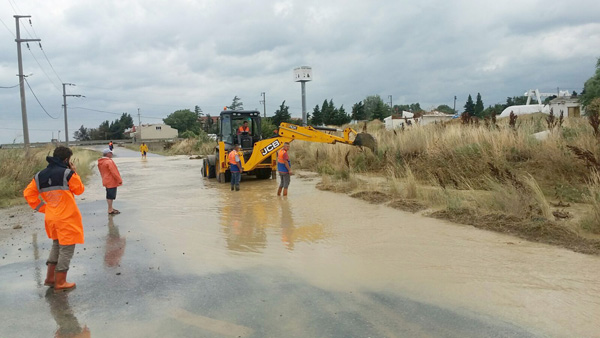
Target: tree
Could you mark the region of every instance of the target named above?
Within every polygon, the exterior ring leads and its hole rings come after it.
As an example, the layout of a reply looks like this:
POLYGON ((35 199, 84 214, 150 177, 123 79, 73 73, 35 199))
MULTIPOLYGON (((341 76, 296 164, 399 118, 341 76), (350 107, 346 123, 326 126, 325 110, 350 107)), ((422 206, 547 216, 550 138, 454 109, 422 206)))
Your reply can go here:
POLYGON ((411 112, 415 113, 424 112, 424 111, 421 107, 419 103, 413 103, 412 105, 411 103, 409 107, 411 112))
POLYGON ((194 110, 195 113, 198 118, 202 115, 202 109, 197 105, 195 105, 194 110))
POLYGON ((231 105, 226 107, 229 110, 243 110, 243 103, 239 97, 235 96, 234 97, 231 105))
POLYGON ((339 109, 337 108, 334 109, 329 124, 339 126, 349 123, 351 120, 351 118, 349 114, 347 114, 343 106, 343 104, 339 109))
POLYGON ((365 107, 362 101, 358 101, 360 102, 354 104, 352 108, 351 117, 352 120, 360 121, 362 120, 366 120, 366 116, 365 107))
POLYGON ((478 117, 483 117, 482 112, 483 114, 484 106, 480 93, 478 93, 476 98, 476 102, 474 108, 474 115, 478 117))
POLYGON ((109 138, 110 136, 109 126, 110 122, 107 120, 100 124, 98 128, 90 129, 90 136, 91 140, 105 140, 109 138))
POLYGON ((272 121, 272 117, 266 117, 268 118, 263 118, 261 121, 261 130, 262 138, 264 139, 269 138, 273 136, 275 136, 274 131, 278 129, 278 125, 277 127, 272 121))
POLYGON ((504 104, 504 109, 505 109, 510 106, 517 105, 525 105, 527 101, 527 97, 525 96, 517 96, 515 97, 507 97, 507 100, 505 106, 504 104))
POLYGON ((271 120, 271 121, 275 126, 279 126, 282 122, 290 122, 291 118, 291 114, 289 112, 289 106, 285 106, 285 99, 280 106, 278 110, 275 111, 274 115, 271 120))
POLYGON ((89 129, 85 128, 82 124, 81 127, 77 130, 75 131, 73 136, 75 140, 80 141, 87 141, 91 139, 89 132, 89 129))
POLYGON ((174 112, 167 116, 167 118, 163 119, 164 123, 178 130, 179 135, 181 135, 188 130, 192 132, 197 135, 200 133, 201 127, 199 122, 195 113, 188 109, 178 110, 174 112))
MULTIPOLYGON (((107 120, 101 123, 98 128, 95 128, 87 130, 89 137, 89 139, 94 140, 119 139, 125 138, 124 131, 132 127, 133 125, 133 119, 129 113, 123 113, 120 118, 110 122, 107 120)), ((80 137, 86 137, 80 134, 82 131, 83 126, 75 133, 80 137)))
MULTIPOLYGON (((383 101, 379 95, 373 95, 366 98, 365 98, 364 102, 366 119, 368 120, 372 120, 380 117, 376 117, 372 115, 374 114, 376 109, 385 109, 387 106, 383 101)), ((377 113, 381 115, 382 117, 386 113, 382 111, 377 113)), ((384 116, 385 117, 388 115, 384 116)))
POLYGON ((323 116, 320 109, 319 110, 319 105, 316 105, 313 110, 313 112, 311 120, 311 124, 314 125, 319 126, 324 124, 323 120, 323 116))
POLYGON ((579 97, 581 104, 585 107, 591 103, 594 98, 600 97, 600 58, 598 58, 596 66, 596 70, 594 76, 591 77, 585 82, 583 90, 579 97))
POLYGON ((464 107, 465 108, 465 112, 469 113, 470 116, 474 116, 475 112, 475 105, 473 102, 471 95, 469 94, 467 101, 464 107))
POLYGON ((324 101, 321 108, 321 112, 323 123, 324 124, 326 125, 330 123, 331 115, 332 115, 333 107, 330 107, 329 101, 325 100, 324 101))
POLYGON ((382 121, 388 116, 389 108, 383 101, 378 101, 380 102, 377 102, 374 110, 373 111, 372 116, 373 120, 378 119, 382 121))
POLYGON ((497 115, 501 113, 505 108, 503 104, 495 104, 494 106, 490 106, 483 111, 482 114, 483 117, 488 117, 493 115, 497 115))
POLYGON ((439 105, 435 110, 443 113, 450 114, 454 114, 454 112, 453 108, 447 105, 443 104, 444 105, 439 105))

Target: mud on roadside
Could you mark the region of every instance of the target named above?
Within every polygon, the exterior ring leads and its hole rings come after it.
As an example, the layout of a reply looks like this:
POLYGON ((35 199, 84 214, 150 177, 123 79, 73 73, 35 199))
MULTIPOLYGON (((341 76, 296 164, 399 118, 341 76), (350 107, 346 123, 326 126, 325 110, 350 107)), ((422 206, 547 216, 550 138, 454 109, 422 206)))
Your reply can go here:
MULTIPOLYGON (((600 240, 581 237, 574 231, 558 223, 544 219, 534 219, 520 218, 515 216, 496 213, 486 213, 482 214, 468 208, 461 208, 454 210, 442 209, 423 214, 425 216, 440 219, 448 220, 455 223, 470 225, 481 229, 494 231, 515 236, 525 240, 559 246, 581 253, 600 255, 600 240)), ((397 198, 385 192, 375 190, 355 191, 355 188, 348 184, 322 183, 317 184, 317 189, 348 194, 352 197, 364 200, 372 204, 383 205, 404 211, 415 213, 427 209, 427 205, 416 200, 397 198)))
POLYGON ((0 242, 14 233, 19 231, 23 231, 23 229, 27 229, 30 225, 35 223, 35 213, 30 209, 28 205, 19 205, 17 206, 1 209, 0 210, 0 242))

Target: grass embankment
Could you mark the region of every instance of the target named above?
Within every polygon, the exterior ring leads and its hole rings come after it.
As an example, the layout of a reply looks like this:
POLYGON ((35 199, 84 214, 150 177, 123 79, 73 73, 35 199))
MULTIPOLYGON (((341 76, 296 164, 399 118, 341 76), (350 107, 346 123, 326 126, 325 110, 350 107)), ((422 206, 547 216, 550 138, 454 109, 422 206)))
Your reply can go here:
MULTIPOLYGON (((28 155, 24 149, 0 149, 0 208, 16 205, 25 203, 21 193, 30 182, 35 174, 47 166, 46 156, 51 156, 53 151, 54 147, 49 147, 45 148, 30 148, 28 155)), ((99 153, 91 150, 76 148, 72 148, 74 154, 72 159, 77 169, 77 173, 81 176, 84 182, 92 172, 91 163, 99 158, 99 153)))
POLYGON ((409 211, 428 210, 428 215, 474 226, 511 234, 530 240, 563 246, 579 252, 600 254, 600 177, 596 171, 600 166, 600 144, 585 119, 569 119, 560 127, 554 128, 542 142, 531 135, 546 129, 545 115, 535 115, 527 118, 520 117, 515 128, 508 127, 508 121, 499 121, 497 127, 462 125, 456 122, 443 125, 414 126, 405 130, 386 131, 381 123, 373 122, 367 125, 367 131, 375 136, 379 148, 374 152, 353 147, 302 142, 295 142, 292 146, 294 165, 319 172, 324 177, 319 188, 351 194, 355 197, 409 211))

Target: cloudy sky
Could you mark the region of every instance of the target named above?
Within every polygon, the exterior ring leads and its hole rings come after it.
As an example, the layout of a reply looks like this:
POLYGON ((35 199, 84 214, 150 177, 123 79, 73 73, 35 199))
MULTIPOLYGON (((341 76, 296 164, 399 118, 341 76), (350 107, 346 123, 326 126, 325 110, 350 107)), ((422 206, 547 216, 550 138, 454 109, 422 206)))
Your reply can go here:
MULTIPOLYGON (((482 93, 485 106, 505 101, 507 96, 522 95, 527 89, 581 91, 583 84, 594 72, 596 60, 600 55, 600 0, 544 1, 427 0, 411 1, 286 0, 282 1, 216 0, 92 0, 66 1, 0 0, 0 88, 18 85, 14 14, 31 15, 31 24, 22 18, 21 38, 40 38, 45 56, 35 42, 23 48, 24 72, 33 91, 49 115, 45 113, 27 86, 26 93, 31 142, 46 141, 60 130, 64 140, 64 125, 62 111, 62 82, 76 83, 76 87, 67 87, 67 94, 82 94, 85 98, 68 97, 70 135, 78 126, 95 127, 105 119, 115 120, 122 111, 136 116, 140 108, 143 123, 159 122, 171 112, 199 105, 204 112, 215 115, 237 95, 248 109, 262 109, 260 92, 266 92, 267 114, 271 115, 285 99, 295 117, 301 115, 300 85, 292 81, 293 68, 304 65, 313 66, 314 81, 307 84, 307 105, 310 110, 328 98, 350 110, 352 105, 370 95, 380 95, 386 102, 391 94, 394 105, 420 102, 423 109, 443 104, 453 105, 453 96, 457 96, 456 108, 463 106, 468 94, 482 93)), ((22 125, 18 87, 0 89, 0 143, 23 142, 22 125)))

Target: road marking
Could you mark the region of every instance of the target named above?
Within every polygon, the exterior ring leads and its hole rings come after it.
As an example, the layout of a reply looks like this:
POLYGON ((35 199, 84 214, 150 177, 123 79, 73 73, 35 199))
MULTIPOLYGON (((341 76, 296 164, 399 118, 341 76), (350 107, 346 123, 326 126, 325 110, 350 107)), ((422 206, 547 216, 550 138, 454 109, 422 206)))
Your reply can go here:
POLYGON ((251 335, 253 333, 253 329, 243 326, 195 314, 182 309, 175 309, 172 314, 173 318, 183 323, 226 336, 242 337, 251 335))

